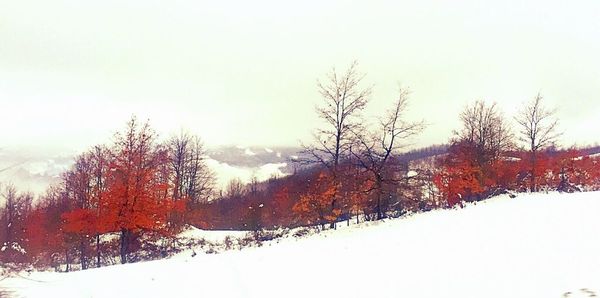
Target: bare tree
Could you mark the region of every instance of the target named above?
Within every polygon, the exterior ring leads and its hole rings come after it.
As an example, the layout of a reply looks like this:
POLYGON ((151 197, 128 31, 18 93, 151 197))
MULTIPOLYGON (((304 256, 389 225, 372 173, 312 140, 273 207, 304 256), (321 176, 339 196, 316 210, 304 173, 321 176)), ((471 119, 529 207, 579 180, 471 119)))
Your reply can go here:
POLYGON ((213 192, 215 179, 214 174, 208 167, 205 162, 206 154, 203 144, 198 136, 192 136, 186 133, 182 133, 178 136, 172 137, 168 143, 170 161, 172 173, 171 182, 173 186, 173 199, 177 200, 183 197, 187 197, 192 205, 202 201, 206 201, 213 192))
MULTIPOLYGON (((91 161, 91 156, 88 154, 84 154, 76 158, 75 163, 70 171, 66 172, 64 176, 65 189, 70 197, 76 208, 87 209, 91 207, 92 203, 92 179, 93 171, 91 161)), ((83 270, 87 269, 88 265, 88 257, 87 253, 89 244, 89 237, 92 235, 78 235, 79 246, 78 246, 81 268, 83 270)))
POLYGON ((462 130, 455 133, 459 141, 464 141, 475 147, 477 154, 477 160, 478 164, 482 165, 499 158, 505 152, 513 148, 513 135, 508 124, 502 114, 497 108, 496 103, 488 104, 481 100, 475 102, 472 106, 467 106, 460 116, 463 126, 462 130))
POLYGON ((216 182, 215 173, 210 169, 206 163, 206 151, 202 142, 199 137, 195 136, 192 139, 191 148, 188 157, 188 167, 186 183, 187 187, 186 190, 186 194, 191 200, 192 204, 208 201, 213 194, 216 182))
MULTIPOLYGON (((456 162, 460 161, 469 163, 474 169, 473 174, 478 185, 486 189, 486 183, 497 174, 496 162, 505 157, 506 153, 514 148, 513 135, 510 128, 501 111, 498 110, 496 103, 489 104, 482 100, 478 100, 471 105, 466 106, 460 116, 462 127, 459 131, 454 131, 454 137, 451 141, 451 145, 448 156, 443 159, 442 163, 449 167, 456 162)), ((496 187, 491 187, 482 194, 478 193, 470 196, 468 199, 481 199, 482 195, 486 196, 497 191, 496 187)))
POLYGON ((183 182, 184 178, 184 172, 187 166, 188 149, 191 138, 188 134, 182 133, 179 136, 170 138, 168 145, 170 152, 170 162, 172 170, 173 198, 174 200, 178 200, 182 195, 185 187, 183 182))
MULTIPOLYGON (((323 103, 317 107, 317 113, 326 123, 325 127, 318 129, 314 134, 315 144, 308 146, 304 146, 302 157, 299 161, 306 164, 319 164, 327 168, 334 179, 338 178, 338 167, 342 159, 348 156, 353 136, 352 132, 360 126, 359 115, 368 102, 371 94, 371 87, 361 88, 361 82, 365 76, 357 71, 357 62, 353 62, 345 73, 338 74, 334 68, 328 75, 326 83, 318 82, 318 90, 323 99, 323 103)), ((337 192, 332 199, 331 205, 332 211, 336 206, 337 192)))
POLYGON ((13 184, 8 184, 4 187, 0 187, 0 195, 4 200, 4 204, 0 208, 0 214, 1 224, 4 228, 0 230, 0 245, 2 248, 0 251, 0 262, 18 262, 22 261, 23 253, 21 248, 26 240, 23 232, 26 219, 32 209, 33 199, 33 194, 29 192, 19 193, 13 184))
MULTIPOLYGON (((108 148, 99 145, 93 147, 93 149, 88 153, 90 157, 92 186, 91 192, 95 206, 97 218, 101 219, 104 214, 104 201, 103 194, 107 191, 106 184, 107 173, 109 164, 109 159, 110 153, 108 148)), ((96 267, 99 268, 101 264, 101 253, 100 238, 103 231, 97 231, 95 236, 96 256, 96 267)))
POLYGON ((334 173, 342 157, 347 155, 352 139, 352 130, 357 128, 360 124, 357 117, 367 104, 371 93, 371 87, 367 88, 361 89, 360 84, 364 76, 357 71, 357 64, 355 61, 346 72, 340 75, 334 69, 329 73, 327 83, 318 83, 319 92, 323 99, 323 104, 317 107, 317 112, 320 118, 326 121, 326 127, 318 129, 314 134, 316 145, 304 146, 305 157, 300 160, 304 162, 320 163, 334 173))
POLYGON ((388 171, 391 167, 393 158, 402 147, 406 145, 405 140, 416 135, 422 131, 425 126, 424 121, 408 122, 403 119, 407 110, 409 90, 400 88, 398 98, 391 109, 387 113, 387 115, 379 120, 378 128, 374 132, 356 131, 354 134, 358 149, 351 150, 353 155, 364 170, 366 170, 374 180, 374 189, 369 191, 376 191, 376 205, 377 219, 383 218, 382 201, 383 191, 385 184, 394 184, 398 183, 398 179, 393 175, 389 175, 388 171))
POLYGON ((520 141, 524 143, 525 147, 529 154, 530 162, 530 190, 533 192, 537 191, 536 182, 536 175, 535 171, 537 164, 538 152, 548 147, 556 142, 561 133, 557 132, 558 126, 558 119, 555 118, 556 110, 549 110, 542 106, 542 101, 543 97, 538 93, 530 102, 526 104, 516 117, 516 120, 520 127, 520 141))
POLYGON ((248 192, 251 194, 249 195, 255 196, 258 194, 259 182, 255 172, 254 171, 250 179, 250 183, 248 185, 248 192))
POLYGON ((3 225, 5 229, 5 236, 3 242, 9 244, 16 240, 15 231, 15 223, 18 217, 18 195, 16 187, 12 184, 7 184, 2 190, 2 195, 4 199, 5 204, 3 210, 3 225))
POLYGON ((245 193, 245 186, 243 182, 239 178, 235 178, 230 181, 229 182, 226 188, 225 192, 225 196, 230 199, 236 198, 237 199, 241 198, 245 193))

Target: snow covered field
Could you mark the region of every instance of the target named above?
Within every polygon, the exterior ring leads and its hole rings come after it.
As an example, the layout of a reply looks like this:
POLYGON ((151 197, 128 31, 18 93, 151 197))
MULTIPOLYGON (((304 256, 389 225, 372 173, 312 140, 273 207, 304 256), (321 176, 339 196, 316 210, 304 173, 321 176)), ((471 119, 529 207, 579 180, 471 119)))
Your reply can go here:
POLYGON ((357 225, 299 239, 289 237, 262 247, 192 257, 190 252, 166 260, 115 266, 70 273, 36 272, 1 281, 0 286, 14 292, 17 297, 339 297, 539 297, 594 297, 592 292, 600 293, 600 192, 572 194, 521 194, 513 199, 503 196, 457 210, 440 210, 396 220, 357 225))

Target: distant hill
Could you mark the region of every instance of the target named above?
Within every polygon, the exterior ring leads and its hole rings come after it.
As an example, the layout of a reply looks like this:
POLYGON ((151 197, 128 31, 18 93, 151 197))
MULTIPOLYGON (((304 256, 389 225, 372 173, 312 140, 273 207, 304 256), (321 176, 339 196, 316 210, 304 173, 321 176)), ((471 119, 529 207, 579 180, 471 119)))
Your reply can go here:
POLYGON ((222 147, 209 148, 207 151, 207 155, 211 158, 230 165, 235 166, 253 168, 259 167, 266 164, 285 163, 290 163, 292 158, 298 155, 301 148, 299 147, 253 147, 231 146, 220 146, 222 147))
MULTIPOLYGON (((291 160, 301 149, 297 147, 275 147, 271 148, 261 147, 221 146, 207 149, 207 164, 216 173, 218 186, 222 187, 234 178, 239 178, 246 182, 250 180, 252 176, 256 176, 259 180, 265 180, 273 176, 282 176, 293 172, 293 165, 291 160)), ((60 181, 60 175, 74 163, 75 153, 45 152, 43 148, 36 150, 29 150, 7 149, 0 148, 0 183, 14 183, 20 191, 29 191, 39 194, 44 193, 48 186, 60 181)))
POLYGON ((231 146, 221 146, 207 149, 208 158, 207 163, 217 176, 217 184, 222 187, 226 185, 231 179, 238 178, 245 182, 249 182, 254 176, 260 181, 266 180, 274 176, 282 176, 293 173, 294 165, 292 159, 296 158, 302 148, 298 147, 253 147, 231 146))
MULTIPOLYGON (((293 173, 296 165, 292 160, 299 156, 302 148, 298 147, 219 146, 207 148, 207 164, 216 174, 218 187, 224 187, 231 179, 238 178, 247 183, 254 176, 260 181, 266 180, 273 176, 281 176, 293 173)), ((76 153, 69 153, 47 152, 43 147, 36 150, 23 150, 0 148, 0 183, 14 183, 20 191, 29 191, 39 194, 43 193, 49 185, 60 181, 60 174, 72 165, 76 153)), ((400 155, 400 159, 410 162, 414 166, 423 168, 432 166, 435 157, 446 153, 448 145, 434 145, 409 151, 400 155)), ((600 146, 592 146, 579 149, 585 155, 600 154, 600 146)))

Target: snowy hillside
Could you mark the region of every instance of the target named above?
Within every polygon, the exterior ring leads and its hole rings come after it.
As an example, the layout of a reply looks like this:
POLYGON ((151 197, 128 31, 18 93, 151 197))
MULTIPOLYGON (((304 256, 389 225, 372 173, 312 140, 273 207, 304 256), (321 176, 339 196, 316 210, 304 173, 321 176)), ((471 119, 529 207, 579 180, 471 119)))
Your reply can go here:
POLYGON ((521 194, 513 199, 503 196, 461 209, 435 211, 402 219, 344 227, 300 239, 289 237, 277 243, 267 243, 263 247, 213 254, 199 254, 192 258, 189 251, 167 260, 107 267, 72 273, 22 273, 23 278, 5 279, 0 285, 19 297, 412 297, 594 297, 591 292, 600 293, 600 192, 572 194, 521 194))

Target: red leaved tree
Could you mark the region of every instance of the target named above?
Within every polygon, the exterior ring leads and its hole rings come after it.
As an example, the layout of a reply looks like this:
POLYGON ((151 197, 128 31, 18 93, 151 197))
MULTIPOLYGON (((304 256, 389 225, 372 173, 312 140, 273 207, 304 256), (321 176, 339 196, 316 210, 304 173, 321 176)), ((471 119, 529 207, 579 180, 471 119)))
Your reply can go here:
POLYGON ((124 134, 117 134, 107 178, 107 191, 104 197, 107 213, 100 219, 101 225, 111 227, 111 230, 120 232, 120 255, 122 263, 127 263, 133 241, 144 233, 166 235, 169 230, 168 216, 175 210, 183 211, 184 200, 179 205, 168 197, 168 179, 161 170, 168 162, 166 153, 155 143, 156 136, 147 123, 139 126, 135 118, 131 119, 124 134))
POLYGON ((460 142, 452 145, 449 149, 449 154, 439 161, 440 171, 434 177, 434 182, 442 195, 446 199, 448 206, 453 206, 458 204, 462 205, 462 201, 470 201, 485 190, 480 183, 481 179, 481 169, 476 166, 475 156, 474 151, 472 146, 465 142, 460 142))
POLYGON ((323 226, 326 223, 334 220, 340 215, 341 210, 337 208, 331 209, 332 203, 337 192, 337 186, 334 179, 325 172, 319 172, 316 177, 309 182, 307 191, 300 195, 299 201, 294 205, 293 210, 300 218, 304 222, 311 224, 319 224, 323 226))

